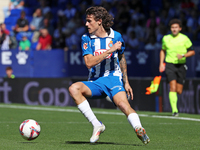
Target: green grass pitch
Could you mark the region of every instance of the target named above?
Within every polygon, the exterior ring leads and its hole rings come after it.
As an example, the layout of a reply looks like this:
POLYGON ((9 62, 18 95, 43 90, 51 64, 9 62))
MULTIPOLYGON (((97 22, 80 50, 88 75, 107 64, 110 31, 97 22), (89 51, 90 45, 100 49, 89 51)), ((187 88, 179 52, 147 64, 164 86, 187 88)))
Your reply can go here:
POLYGON ((57 107, 53 106, 49 107, 39 106, 30 106, 18 104, 0 104, 0 149, 3 150, 94 150, 147 150, 186 150, 184 149, 193 150, 200 149, 200 115, 186 114, 181 113, 178 117, 172 117, 170 113, 142 112, 140 111, 136 112, 140 115, 140 119, 151 141, 148 145, 144 145, 137 137, 126 118, 119 110, 109 109, 93 109, 98 119, 104 123, 106 127, 105 132, 101 134, 99 141, 94 144, 90 144, 89 140, 92 133, 92 126, 83 116, 76 107, 57 107), (32 141, 27 141, 20 136, 19 129, 19 124, 26 119, 34 119, 41 125, 41 132, 38 138, 32 141))

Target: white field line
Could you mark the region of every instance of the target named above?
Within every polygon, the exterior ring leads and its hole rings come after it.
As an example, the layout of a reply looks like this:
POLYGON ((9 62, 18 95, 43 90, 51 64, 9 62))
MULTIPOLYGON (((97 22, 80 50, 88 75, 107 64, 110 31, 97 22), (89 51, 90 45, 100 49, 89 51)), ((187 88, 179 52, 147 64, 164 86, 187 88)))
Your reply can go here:
MULTIPOLYGON (((66 112, 71 112, 80 113, 80 111, 78 110, 63 108, 49 108, 28 106, 24 106, 8 105, 0 105, 0 108, 6 108, 23 109, 36 110, 49 111, 66 112)), ((141 117, 145 117, 160 118, 172 119, 181 120, 195 121, 200 122, 200 119, 191 118, 183 117, 179 117, 167 116, 151 115, 141 114, 137 114, 141 117)), ((119 112, 114 112, 98 111, 92 111, 96 114, 100 114, 113 115, 124 115, 123 113, 119 112)))

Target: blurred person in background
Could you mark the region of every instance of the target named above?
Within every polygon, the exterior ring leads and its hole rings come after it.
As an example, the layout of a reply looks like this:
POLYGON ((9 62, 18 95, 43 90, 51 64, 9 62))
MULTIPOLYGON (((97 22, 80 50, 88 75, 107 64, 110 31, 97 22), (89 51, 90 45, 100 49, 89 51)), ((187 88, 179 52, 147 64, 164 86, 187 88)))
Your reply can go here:
POLYGON ((13 29, 14 33, 16 34, 20 32, 27 32, 29 29, 29 22, 26 18, 25 19, 26 15, 25 11, 21 11, 20 18, 18 19, 16 24, 14 28, 13 29))
POLYGON ((9 78, 14 79, 15 77, 14 73, 13 75, 13 70, 11 66, 7 66, 9 67, 6 67, 6 74, 5 78, 9 78))
POLYGON ((48 18, 44 18, 43 23, 41 28, 43 28, 44 30, 44 28, 48 30, 48 33, 52 36, 53 36, 54 30, 54 28, 52 24, 51 23, 50 19, 48 18))
POLYGON ((4 17, 6 18, 10 15, 10 11, 13 9, 23 9, 24 8, 24 4, 25 4, 24 0, 10 0, 8 7, 4 7, 3 9, 4 13, 4 17))
POLYGON ((148 41, 144 48, 146 50, 160 50, 161 46, 156 40, 156 37, 154 36, 150 36, 148 41))
POLYGON ((39 39, 38 43, 36 47, 36 50, 51 50, 52 48, 52 37, 49 33, 47 29, 43 28, 45 29, 42 29, 40 30, 41 34, 39 37, 39 39))
POLYGON ((160 52, 160 58, 159 71, 162 72, 165 70, 167 81, 168 82, 170 87, 169 98, 172 110, 172 115, 174 116, 178 116, 178 109, 177 104, 178 98, 177 94, 181 94, 183 89, 183 86, 185 82, 187 68, 186 63, 186 58, 195 55, 194 47, 193 47, 192 43, 189 38, 185 35, 181 33, 180 33, 182 25, 181 21, 177 19, 172 19, 169 23, 171 34, 165 35, 162 40, 162 48, 160 52), (166 68, 164 65, 164 60, 166 63, 166 68))
POLYGON ((1 29, 4 34, 9 35, 10 35, 10 31, 6 28, 6 24, 4 23, 3 22, 0 26, 1 29))
POLYGON ((33 33, 32 42, 37 42, 40 34, 39 30, 42 28, 43 22, 43 16, 42 11, 39 7, 38 10, 37 8, 35 12, 34 12, 32 21, 30 23, 30 28, 33 33))
POLYGON ((22 51, 26 51, 30 50, 31 44, 31 43, 28 39, 26 35, 23 35, 22 39, 19 43, 19 50, 22 51))
POLYGON ((37 8, 35 12, 34 12, 32 21, 30 23, 30 29, 33 31, 38 31, 42 28, 43 20, 43 16, 42 11, 39 7, 38 10, 37 8))
POLYGON ((9 50, 9 40, 10 40, 9 36, 4 33, 3 32, 0 28, 0 49, 3 50, 9 50))
POLYGON ((71 2, 68 2, 66 6, 66 10, 65 8, 64 13, 67 19, 70 19, 74 17, 76 12, 77 11, 75 7, 74 8, 71 2))
POLYGON ((130 33, 130 37, 128 39, 127 43, 127 47, 131 49, 137 49, 139 46, 139 41, 136 37, 136 35, 135 31, 131 31, 130 33))

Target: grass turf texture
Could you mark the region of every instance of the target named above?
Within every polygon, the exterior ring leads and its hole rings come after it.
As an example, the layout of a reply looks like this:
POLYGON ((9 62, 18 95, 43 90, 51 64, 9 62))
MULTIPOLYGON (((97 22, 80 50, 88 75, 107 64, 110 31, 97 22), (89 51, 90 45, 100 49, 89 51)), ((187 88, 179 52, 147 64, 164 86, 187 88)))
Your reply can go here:
POLYGON ((43 150, 94 150, 122 150, 120 149, 127 150, 132 149, 137 150, 150 149, 154 150, 185 149, 199 149, 200 145, 199 139, 200 135, 199 131, 200 121, 200 116, 192 114, 180 114, 179 117, 190 118, 196 118, 196 121, 180 120, 176 116, 175 120, 171 118, 171 113, 143 112, 138 111, 143 126, 146 130, 151 141, 148 145, 144 145, 137 137, 132 128, 129 124, 126 118, 119 110, 107 109, 93 109, 96 113, 97 118, 105 124, 106 128, 105 132, 100 136, 100 140, 94 144, 90 144, 89 140, 92 134, 92 126, 83 116, 76 107, 57 107, 31 106, 15 104, 5 105, 7 104, 0 104, 0 114, 1 118, 0 123, 0 150, 37 150, 35 149, 43 150), (26 119, 34 119, 41 125, 41 132, 38 138, 32 141, 27 141, 22 138, 19 132, 19 124, 26 119), (105 112, 111 113, 113 114, 99 114, 105 112), (156 116, 164 116, 161 118, 156 118, 156 116), (38 108, 41 110, 34 110, 34 108, 38 108), (169 118, 163 118, 168 115, 169 118), (11 107, 17 107, 15 108, 9 108, 11 107), (67 111, 71 109, 71 112, 67 111), (49 110, 42 110, 47 109, 49 110))

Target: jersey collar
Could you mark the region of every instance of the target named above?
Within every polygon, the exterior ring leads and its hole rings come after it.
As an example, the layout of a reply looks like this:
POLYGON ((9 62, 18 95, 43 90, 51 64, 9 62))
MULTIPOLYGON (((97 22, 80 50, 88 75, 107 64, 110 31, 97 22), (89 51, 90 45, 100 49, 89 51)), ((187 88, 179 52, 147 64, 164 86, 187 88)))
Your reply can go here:
MULTIPOLYGON (((107 34, 109 34, 108 37, 113 38, 114 38, 114 32, 112 28, 110 28, 110 32, 107 34)), ((99 38, 95 35, 90 34, 90 37, 93 38, 99 38)))

